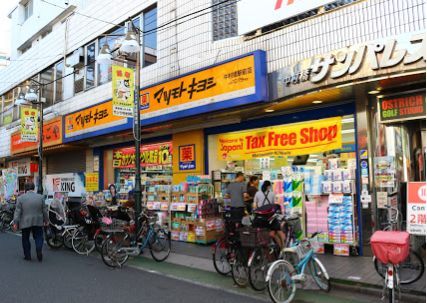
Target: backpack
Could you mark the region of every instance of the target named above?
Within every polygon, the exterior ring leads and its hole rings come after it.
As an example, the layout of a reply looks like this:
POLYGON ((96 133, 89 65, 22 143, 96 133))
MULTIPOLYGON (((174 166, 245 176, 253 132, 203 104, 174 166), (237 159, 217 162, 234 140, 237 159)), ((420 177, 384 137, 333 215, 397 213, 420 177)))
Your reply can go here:
POLYGON ((280 206, 271 202, 268 198, 268 191, 266 195, 266 193, 264 193, 264 200, 262 204, 263 205, 259 207, 253 211, 254 216, 253 225, 255 227, 259 227, 264 228, 269 226, 269 221, 274 214, 280 209, 280 206), (266 201, 268 202, 266 205, 266 201))

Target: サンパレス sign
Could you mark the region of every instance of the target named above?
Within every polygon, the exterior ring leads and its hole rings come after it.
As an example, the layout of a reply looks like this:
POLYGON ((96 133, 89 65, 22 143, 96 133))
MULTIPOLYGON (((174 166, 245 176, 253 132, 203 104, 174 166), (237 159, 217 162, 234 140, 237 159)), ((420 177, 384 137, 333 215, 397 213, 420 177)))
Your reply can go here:
POLYGON ((321 120, 287 125, 256 129, 242 132, 230 133, 219 135, 217 144, 218 148, 217 153, 219 159, 224 160, 240 160, 258 158, 273 156, 294 156, 327 151, 342 148, 342 136, 341 132, 342 126, 342 117, 336 117, 321 120))

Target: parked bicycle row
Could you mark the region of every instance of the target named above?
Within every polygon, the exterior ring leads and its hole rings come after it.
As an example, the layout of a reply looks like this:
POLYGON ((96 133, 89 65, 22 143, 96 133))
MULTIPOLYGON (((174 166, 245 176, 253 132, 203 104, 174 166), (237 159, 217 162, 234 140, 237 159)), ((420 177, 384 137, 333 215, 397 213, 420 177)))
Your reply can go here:
MULTIPOLYGON (((129 256, 137 256, 147 247, 155 261, 164 261, 169 256, 171 248, 170 234, 167 230, 157 224, 157 214, 144 208, 137 217, 133 209, 119 206, 107 207, 97 207, 83 203, 73 203, 54 200, 48 206, 48 214, 49 224, 44 228, 46 244, 53 249, 58 249, 64 246, 82 255, 88 255, 96 250, 102 257, 103 262, 110 267, 120 267, 128 260, 129 256), (135 238, 135 233, 138 219, 140 228, 135 238)), ((0 225, 1 231, 6 231, 11 229, 15 207, 14 201, 10 201, 2 206, 0 213, 0 225)))
POLYGON ((299 239, 301 227, 300 217, 297 215, 285 217, 275 205, 270 205, 254 211, 253 215, 244 217, 240 222, 239 217, 235 218, 232 209, 226 210, 224 214, 226 225, 226 234, 213 245, 213 263, 217 272, 223 275, 231 274, 234 283, 241 287, 245 287, 249 284, 255 291, 262 291, 268 288, 268 292, 273 302, 291 302, 295 296, 297 283, 305 283, 307 270, 313 278, 318 287, 327 293, 330 289, 330 280, 327 271, 315 254, 316 234, 310 239, 299 239), (279 226, 279 231, 285 236, 278 236, 277 230, 273 231, 267 227, 273 223, 279 226))

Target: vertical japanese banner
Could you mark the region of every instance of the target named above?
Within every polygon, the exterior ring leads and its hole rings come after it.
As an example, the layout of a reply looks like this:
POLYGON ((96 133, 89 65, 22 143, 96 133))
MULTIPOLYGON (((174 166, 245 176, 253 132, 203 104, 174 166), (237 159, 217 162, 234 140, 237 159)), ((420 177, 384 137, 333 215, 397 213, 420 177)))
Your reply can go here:
POLYGON ((39 110, 26 107, 21 107, 21 141, 24 142, 37 142, 38 132, 38 111, 39 110))
POLYGON ((117 116, 126 117, 133 117, 134 92, 134 73, 133 69, 115 65, 112 65, 112 89, 113 115, 117 116))
POLYGON ((85 173, 85 186, 86 192, 95 192, 99 191, 99 175, 96 171, 95 173, 85 173))

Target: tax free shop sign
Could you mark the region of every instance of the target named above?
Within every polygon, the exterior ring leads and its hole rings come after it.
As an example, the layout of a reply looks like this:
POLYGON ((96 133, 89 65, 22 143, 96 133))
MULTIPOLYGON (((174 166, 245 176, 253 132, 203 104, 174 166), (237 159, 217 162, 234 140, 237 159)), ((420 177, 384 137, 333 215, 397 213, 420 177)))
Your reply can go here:
POLYGON ((219 135, 217 144, 218 148, 217 153, 218 159, 225 160, 243 160, 273 156, 292 156, 323 152, 325 151, 342 148, 342 117, 334 117, 315 121, 264 128, 256 129, 248 131, 219 135))

